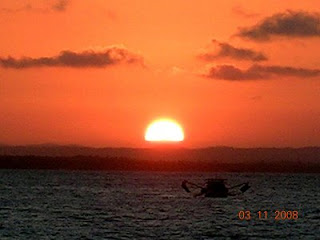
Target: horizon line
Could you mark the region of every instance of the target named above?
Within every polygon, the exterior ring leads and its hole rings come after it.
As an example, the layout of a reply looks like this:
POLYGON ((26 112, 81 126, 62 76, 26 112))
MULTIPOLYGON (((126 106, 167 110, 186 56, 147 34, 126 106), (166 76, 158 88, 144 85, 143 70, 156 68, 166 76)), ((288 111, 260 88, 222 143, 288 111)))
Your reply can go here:
POLYGON ((173 149, 200 149, 217 148, 221 148, 244 149, 292 149, 315 148, 320 148, 320 145, 316 145, 294 146, 283 146, 285 147, 277 146, 269 146, 247 147, 238 147, 223 145, 209 145, 201 147, 191 147, 179 146, 169 143, 161 143, 157 146, 156 144, 154 145, 145 146, 141 147, 119 146, 95 146, 76 144, 64 144, 54 143, 22 144, 10 144, 0 143, 0 147, 42 147, 40 146, 48 147, 77 147, 84 148, 101 149, 105 149, 109 148, 114 149, 166 149, 164 148, 173 149))

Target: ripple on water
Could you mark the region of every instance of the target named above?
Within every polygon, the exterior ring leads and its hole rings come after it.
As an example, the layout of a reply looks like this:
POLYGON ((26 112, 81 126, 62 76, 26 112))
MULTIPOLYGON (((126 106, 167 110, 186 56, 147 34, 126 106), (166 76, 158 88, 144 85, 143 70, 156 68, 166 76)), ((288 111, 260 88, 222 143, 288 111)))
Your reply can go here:
POLYGON ((183 178, 196 182, 215 176, 205 173, 162 173, 140 172, 75 172, 53 171, 24 171, 0 170, 0 238, 23 239, 45 238, 66 239, 82 238, 99 239, 253 239, 265 238, 272 239, 286 238, 295 239, 314 239, 320 235, 319 225, 320 219, 319 201, 320 193, 320 180, 318 175, 253 174, 216 174, 220 178, 228 178, 230 185, 249 181, 253 187, 243 195, 224 199, 198 199, 190 196, 182 190, 180 185, 183 178), (259 210, 272 212, 276 210, 299 210, 299 219, 295 221, 290 220, 276 221, 270 217, 266 220, 259 220, 255 214, 259 210), (241 210, 250 210, 254 217, 249 221, 240 221, 237 214, 241 210))

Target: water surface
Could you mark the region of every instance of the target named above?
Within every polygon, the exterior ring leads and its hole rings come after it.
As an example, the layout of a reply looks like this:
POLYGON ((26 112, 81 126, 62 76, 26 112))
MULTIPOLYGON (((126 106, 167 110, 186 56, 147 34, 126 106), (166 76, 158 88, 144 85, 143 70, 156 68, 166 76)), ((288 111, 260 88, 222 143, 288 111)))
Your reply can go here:
POLYGON ((94 172, 7 170, 0 170, 0 239, 156 239, 320 239, 320 178, 318 174, 265 174, 223 173, 219 174, 199 173, 128 172, 94 172), (204 179, 214 177, 227 178, 229 186, 248 181, 252 187, 245 194, 224 199, 195 198, 185 192, 181 187, 181 182, 185 179, 198 183, 202 183, 204 179), (296 220, 274 220, 275 210, 298 211, 300 217, 296 220), (251 220, 239 220, 238 213, 243 210, 251 212, 251 220), (268 211, 268 219, 258 219, 258 210, 268 211))

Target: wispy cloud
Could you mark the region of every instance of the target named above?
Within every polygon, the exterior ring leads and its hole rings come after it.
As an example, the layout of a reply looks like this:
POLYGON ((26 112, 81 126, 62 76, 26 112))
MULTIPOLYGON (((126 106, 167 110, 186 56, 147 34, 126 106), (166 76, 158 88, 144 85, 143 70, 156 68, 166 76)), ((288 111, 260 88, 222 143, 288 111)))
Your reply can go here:
POLYGON ((231 45, 227 43, 219 42, 216 40, 212 40, 212 43, 218 47, 217 51, 214 52, 210 51, 205 52, 200 54, 199 57, 204 60, 209 61, 215 60, 221 58, 227 57, 238 60, 262 61, 263 61, 268 59, 266 55, 264 53, 256 51, 252 49, 246 48, 238 48, 231 45))
POLYGON ((271 37, 277 36, 294 37, 320 37, 320 14, 301 11, 293 11, 287 10, 286 12, 282 13, 275 14, 262 20, 262 21, 255 25, 250 27, 242 28, 240 30, 236 35, 241 37, 246 38, 257 41, 267 41, 271 39, 271 37))
POLYGON ((247 18, 254 18, 259 16, 259 14, 251 12, 250 12, 239 5, 236 6, 232 8, 232 12, 240 16, 247 18))
POLYGON ((58 0, 57 2, 53 4, 51 8, 56 11, 65 11, 70 2, 70 0, 58 0))
POLYGON ((49 1, 44 5, 35 4, 27 3, 19 7, 13 8, 0 8, 0 12, 9 13, 29 12, 40 12, 44 13, 52 11, 61 12, 65 11, 69 5, 71 0, 52 0, 54 1, 49 1))
POLYGON ((26 4, 22 6, 17 8, 10 8, 4 7, 0 8, 0 12, 9 13, 16 13, 26 11, 31 11, 33 8, 31 4, 26 4))
POLYGON ((232 65, 219 65, 211 68, 208 74, 205 75, 207 78, 229 80, 233 81, 252 80, 271 79, 277 77, 289 77, 304 78, 315 77, 320 76, 320 69, 316 69, 298 68, 286 66, 277 66, 273 65, 269 66, 259 65, 255 64, 247 69, 241 69, 236 67, 232 65))
POLYGON ((103 51, 88 51, 80 52, 66 51, 62 51, 59 55, 51 57, 44 57, 36 58, 26 57, 18 59, 12 57, 4 58, 0 58, 0 65, 4 68, 23 69, 27 68, 44 67, 61 67, 84 68, 100 68, 122 63, 129 64, 139 64, 143 65, 143 58, 139 55, 131 52, 124 48, 116 47, 110 47, 103 51))
POLYGON ((250 100, 254 101, 258 101, 262 100, 262 96, 258 95, 257 96, 253 96, 249 98, 250 100))

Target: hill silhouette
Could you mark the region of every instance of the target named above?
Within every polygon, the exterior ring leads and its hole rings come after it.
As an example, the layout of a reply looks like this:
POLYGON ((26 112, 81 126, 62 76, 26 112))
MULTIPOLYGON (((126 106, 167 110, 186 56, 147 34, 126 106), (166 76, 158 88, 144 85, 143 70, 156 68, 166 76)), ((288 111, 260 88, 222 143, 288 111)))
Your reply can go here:
POLYGON ((320 172, 320 147, 292 148, 247 148, 215 147, 194 149, 178 148, 93 148, 74 145, 63 146, 48 144, 42 145, 18 146, 0 146, 0 168, 35 169, 56 169, 79 170, 143 170, 166 171, 217 171, 246 172, 320 172))

